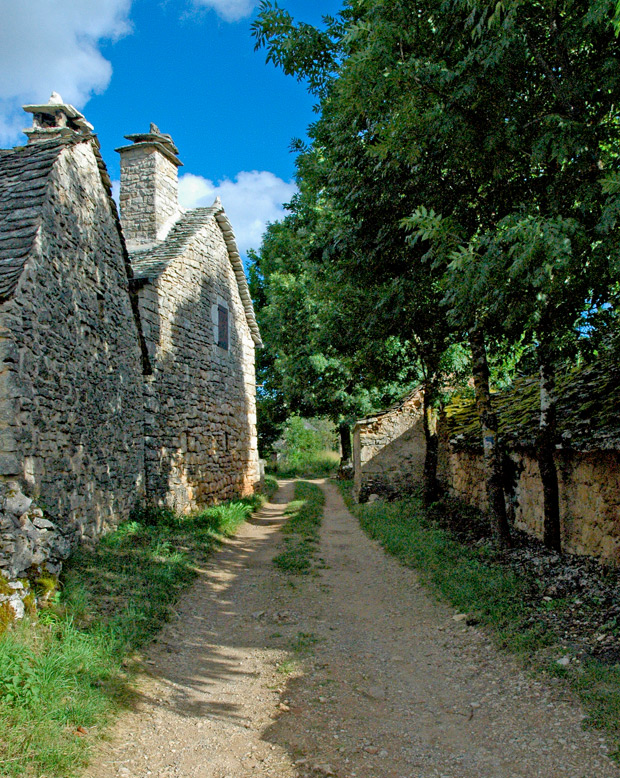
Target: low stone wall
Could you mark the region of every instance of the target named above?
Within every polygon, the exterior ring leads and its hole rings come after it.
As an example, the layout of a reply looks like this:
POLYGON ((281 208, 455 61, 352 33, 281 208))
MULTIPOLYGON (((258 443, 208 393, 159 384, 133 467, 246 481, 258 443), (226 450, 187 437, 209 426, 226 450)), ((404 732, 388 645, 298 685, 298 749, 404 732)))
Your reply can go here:
MULTIPOLYGON (((563 546, 568 552, 595 556, 606 562, 620 564, 620 451, 606 450, 586 452, 560 450, 556 455, 559 483, 563 546)), ((517 527, 542 539, 543 492, 537 463, 532 453, 522 449, 510 451, 506 465, 506 500, 517 527)), ((443 445, 441 474, 452 495, 481 510, 487 510, 487 501, 482 454, 468 449, 447 448, 443 445)))
POLYGON ((421 390, 417 390, 404 399, 402 403, 384 412, 357 422, 353 434, 354 498, 359 502, 365 502, 371 493, 389 496, 411 492, 421 483, 423 473, 425 453, 425 440, 423 428, 423 396, 421 390))

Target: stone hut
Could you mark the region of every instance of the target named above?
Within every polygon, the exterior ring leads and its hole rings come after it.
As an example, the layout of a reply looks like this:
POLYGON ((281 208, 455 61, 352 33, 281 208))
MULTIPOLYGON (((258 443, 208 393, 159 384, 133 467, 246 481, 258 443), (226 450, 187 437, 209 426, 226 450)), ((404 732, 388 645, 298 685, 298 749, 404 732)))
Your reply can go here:
MULTIPOLYGON (((571 553, 590 555, 612 564, 620 564, 620 422, 618 418, 620 403, 620 367, 613 357, 606 357, 596 364, 574 367, 557 378, 558 422, 555 459, 558 475, 563 549, 571 553)), ((358 422, 354 429, 354 491, 357 500, 364 502, 371 493, 389 496, 402 495, 422 486, 425 449, 422 420, 423 399, 421 390, 416 390, 394 407, 358 422)), ((491 397, 499 422, 499 430, 504 452, 504 492, 511 520, 517 528, 539 538, 543 535, 543 489, 536 457, 539 411, 539 383, 536 377, 519 379, 511 390, 496 393, 491 397)), ((439 444, 438 478, 445 493, 483 511, 488 509, 481 434, 474 398, 466 394, 453 396, 440 413, 437 425, 439 444)))
POLYGON ((251 493, 259 480, 255 396, 255 347, 262 345, 245 277, 231 225, 218 199, 211 208, 199 208, 183 212, 178 203, 177 191, 178 151, 169 135, 162 134, 153 123, 149 132, 124 136, 132 143, 117 149, 121 156, 121 219, 132 264, 141 320, 153 374, 146 378, 146 484, 150 497, 183 511, 200 504, 251 493))
POLYGON ((0 152, 0 571, 7 578, 19 577, 34 566, 56 572, 74 540, 95 537, 127 514, 144 488, 143 369, 137 312, 129 293, 130 268, 107 175, 92 128, 76 110, 54 93, 48 104, 24 107, 34 118, 27 145, 0 152))
POLYGON ((410 492, 418 487, 422 482, 426 446, 423 425, 423 394, 421 388, 416 388, 398 403, 388 409, 356 422, 353 433, 354 496, 357 501, 365 502, 370 494, 393 496, 410 492))

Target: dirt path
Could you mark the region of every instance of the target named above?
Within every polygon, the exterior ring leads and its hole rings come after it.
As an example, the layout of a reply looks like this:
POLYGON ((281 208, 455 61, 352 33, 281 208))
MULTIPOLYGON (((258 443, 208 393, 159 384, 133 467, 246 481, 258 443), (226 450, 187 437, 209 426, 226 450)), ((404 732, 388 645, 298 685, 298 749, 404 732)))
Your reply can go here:
POLYGON ((275 504, 269 505, 218 554, 178 609, 178 618, 166 628, 147 656, 152 675, 141 683, 137 707, 118 722, 111 743, 105 746, 87 775, 96 778, 116 777, 199 778, 300 778, 323 775, 350 778, 619 778, 620 772, 605 756, 606 746, 596 733, 582 731, 580 709, 552 688, 528 677, 508 657, 498 654, 479 631, 454 621, 452 609, 433 600, 417 583, 415 573, 403 568, 366 538, 344 506, 335 486, 323 485, 327 499, 320 551, 326 565, 320 576, 290 579, 272 566, 284 504, 291 498, 293 485, 285 481, 275 504))

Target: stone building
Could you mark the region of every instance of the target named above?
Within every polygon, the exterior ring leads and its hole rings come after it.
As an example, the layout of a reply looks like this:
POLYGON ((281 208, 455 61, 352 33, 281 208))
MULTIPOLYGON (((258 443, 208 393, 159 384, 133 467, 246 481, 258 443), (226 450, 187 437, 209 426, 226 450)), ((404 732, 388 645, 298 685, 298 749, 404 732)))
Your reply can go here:
POLYGON ((118 149, 121 156, 121 217, 139 297, 140 315, 153 374, 146 378, 146 489, 152 498, 185 511, 199 504, 251 493, 259 477, 256 427, 254 351, 261 343, 245 276, 231 225, 218 199, 212 207, 181 211, 177 196, 178 151, 170 138, 151 125, 150 132, 125 136, 131 143, 118 149))
POLYGON ((54 94, 49 104, 24 107, 35 116, 26 146, 0 151, 0 573, 12 579, 33 567, 46 565, 53 573, 75 539, 96 537, 130 510, 144 486, 143 371, 136 314, 129 293, 128 275, 130 268, 108 179, 92 129, 80 114, 54 94))
POLYGON ((411 492, 422 484, 426 446, 423 425, 423 394, 421 388, 417 388, 398 403, 388 409, 356 422, 353 433, 354 496, 357 501, 365 502, 371 494, 390 496, 411 492))
MULTIPOLYGON (((221 203, 184 213, 177 203, 177 151, 170 138, 153 127, 148 134, 128 136, 132 144, 121 149, 123 233, 96 137, 83 116, 54 93, 48 104, 24 107, 34 118, 27 146, 0 151, 0 576, 13 581, 16 593, 23 585, 14 579, 46 570, 55 573, 75 542, 94 539, 127 516, 138 498, 146 496, 182 510, 251 492, 258 480, 254 370, 254 349, 261 341, 233 232, 221 203)), ((8 602, 19 614, 20 598, 0 592, 0 609, 8 602)))

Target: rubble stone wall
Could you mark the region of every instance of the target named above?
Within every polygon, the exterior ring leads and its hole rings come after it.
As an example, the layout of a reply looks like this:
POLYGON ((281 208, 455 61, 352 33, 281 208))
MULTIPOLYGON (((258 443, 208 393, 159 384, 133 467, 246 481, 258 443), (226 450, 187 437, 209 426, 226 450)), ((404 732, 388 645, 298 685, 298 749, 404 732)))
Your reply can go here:
POLYGON ((198 506, 252 493, 259 478, 256 428, 254 346, 221 229, 213 219, 195 234, 182 257, 176 258, 155 281, 146 283, 139 292, 141 319, 154 374, 146 379, 146 473, 148 494, 159 501, 184 512, 198 506), (229 309, 229 348, 217 346, 217 304, 229 309))
MULTIPOLYGON (((586 452, 565 450, 555 453, 559 482, 563 545, 568 552, 591 555, 615 564, 620 563, 620 451, 605 450, 586 452)), ((506 499, 517 527, 542 539, 543 492, 537 463, 532 453, 524 450, 514 450, 509 453, 506 482, 506 499)), ((482 454, 468 449, 444 449, 442 457, 444 464, 442 471, 451 494, 481 510, 487 510, 487 501, 482 454)))
POLYGON ((354 497, 359 502, 365 502, 371 494, 390 496, 411 492, 422 483, 426 445, 423 427, 423 395, 419 390, 406 399, 401 405, 376 416, 358 422, 355 426, 353 435, 354 497))
POLYGON ((51 172, 37 241, 13 296, 0 307, 0 575, 13 580, 34 567, 56 572, 75 541, 94 538, 126 516, 144 488, 143 381, 137 328, 131 309, 123 252, 112 209, 90 144, 79 144, 63 151, 51 172))

